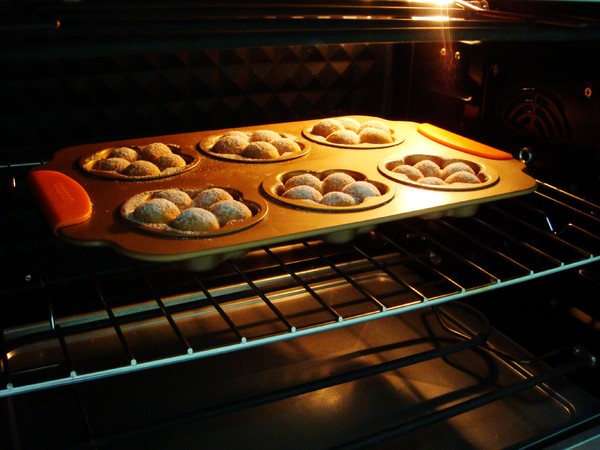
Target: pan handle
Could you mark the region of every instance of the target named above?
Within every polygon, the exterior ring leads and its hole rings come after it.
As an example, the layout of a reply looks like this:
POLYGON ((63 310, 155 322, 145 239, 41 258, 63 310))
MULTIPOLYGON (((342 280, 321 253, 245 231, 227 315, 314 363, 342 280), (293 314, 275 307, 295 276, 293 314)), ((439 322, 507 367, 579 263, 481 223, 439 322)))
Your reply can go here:
POLYGON ((37 170, 30 173, 28 179, 32 191, 53 231, 57 235, 60 228, 81 223, 89 219, 92 213, 92 203, 86 191, 79 183, 68 176, 60 172, 49 170, 37 170))
POLYGON ((419 133, 436 142, 466 153, 486 158, 499 160, 512 159, 512 155, 508 153, 486 145, 443 129, 427 123, 421 123, 417 128, 419 133))

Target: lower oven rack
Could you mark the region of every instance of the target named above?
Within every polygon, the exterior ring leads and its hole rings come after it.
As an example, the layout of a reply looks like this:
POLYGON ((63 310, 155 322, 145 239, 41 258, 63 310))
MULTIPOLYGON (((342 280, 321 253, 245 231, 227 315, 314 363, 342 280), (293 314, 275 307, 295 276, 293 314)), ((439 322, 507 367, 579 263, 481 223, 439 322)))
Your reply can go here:
POLYGON ((540 181, 538 191, 525 197, 483 205, 474 218, 447 218, 433 221, 413 219, 382 225, 374 232, 345 245, 332 245, 317 241, 301 241, 258 250, 207 273, 184 272, 175 266, 135 262, 102 248, 70 247, 49 233, 24 184, 27 165, 2 167, 2 198, 10 213, 2 217, 2 258, 12 263, 4 274, 0 319, 1 388, 0 398, 114 376, 251 348, 336 329, 465 298, 597 262, 600 258, 600 207, 540 181), (253 311, 250 317, 238 315, 239 310, 253 311))

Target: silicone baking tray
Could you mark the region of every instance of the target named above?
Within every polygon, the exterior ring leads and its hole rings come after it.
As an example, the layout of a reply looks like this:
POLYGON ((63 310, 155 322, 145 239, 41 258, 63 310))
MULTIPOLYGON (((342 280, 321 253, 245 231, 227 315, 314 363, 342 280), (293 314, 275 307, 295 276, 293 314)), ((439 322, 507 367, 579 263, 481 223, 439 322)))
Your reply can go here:
MULTIPOLYGON (((341 148, 312 141, 308 152, 293 159, 265 163, 236 161, 213 157, 199 149, 209 136, 224 134, 228 130, 215 130, 71 147, 58 151, 50 162, 33 170, 30 176, 32 188, 54 231, 73 244, 89 246, 109 246, 128 256, 142 260, 179 262, 191 270, 210 269, 225 259, 237 257, 256 247, 305 238, 320 238, 332 242, 345 242, 360 234, 371 230, 381 223, 416 216, 434 219, 446 216, 466 216, 475 214, 481 203, 527 194, 535 190, 536 181, 524 172, 525 164, 494 148, 487 153, 485 146, 442 130, 442 138, 434 140, 423 132, 424 125, 412 122, 391 121, 365 116, 351 116, 362 122, 371 119, 382 120, 404 138, 395 145, 379 148, 341 148), (260 206, 260 219, 239 230, 209 237, 187 238, 145 232, 132 226, 121 216, 122 205, 129 199, 143 192, 173 188, 192 190, 209 186, 216 186, 240 192, 244 199, 260 206), (347 171, 377 184, 384 192, 384 201, 377 201, 369 208, 308 208, 276 200, 272 181, 296 172, 322 173, 333 170, 347 171), (141 146, 155 142, 163 142, 180 147, 185 153, 196 152, 198 161, 193 168, 169 177, 151 180, 129 181, 99 178, 81 169, 77 162, 105 148, 120 146, 141 146), (450 160, 455 159, 468 161, 493 173, 494 182, 477 189, 437 190, 401 182, 386 172, 386 164, 416 154, 450 160), (463 147, 459 150, 450 146, 455 136, 463 147)), ((258 129, 270 129, 282 134, 300 136, 317 121, 312 120, 237 128, 247 132, 258 129)), ((428 124, 424 129, 430 134, 438 130, 428 124)))

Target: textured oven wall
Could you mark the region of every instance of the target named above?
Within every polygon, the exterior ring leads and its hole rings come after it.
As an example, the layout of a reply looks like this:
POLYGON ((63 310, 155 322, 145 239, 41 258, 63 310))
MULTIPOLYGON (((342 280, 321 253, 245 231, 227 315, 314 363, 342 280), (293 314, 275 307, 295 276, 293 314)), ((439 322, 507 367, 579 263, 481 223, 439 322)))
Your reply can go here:
POLYGON ((141 53, 128 53, 124 49, 119 55, 107 56, 91 47, 89 56, 79 57, 57 54, 37 55, 33 58, 21 55, 13 60, 0 60, 1 83, 0 88, 0 120, 3 130, 3 157, 10 161, 21 156, 25 159, 38 154, 48 154, 68 145, 101 141, 313 118, 336 114, 362 114, 389 116, 391 107, 391 78, 407 80, 406 70, 400 75, 394 75, 392 56, 398 53, 389 44, 343 44, 287 47, 276 47, 141 53))

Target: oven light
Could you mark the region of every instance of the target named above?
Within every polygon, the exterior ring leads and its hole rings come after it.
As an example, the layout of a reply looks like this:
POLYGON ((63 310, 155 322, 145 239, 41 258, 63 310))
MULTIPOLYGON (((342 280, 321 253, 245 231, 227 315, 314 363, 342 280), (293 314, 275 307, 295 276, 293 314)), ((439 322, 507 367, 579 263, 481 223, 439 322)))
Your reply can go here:
POLYGON ((412 16, 411 19, 415 21, 431 21, 442 22, 446 22, 450 20, 450 16, 439 15, 437 16, 412 16))

